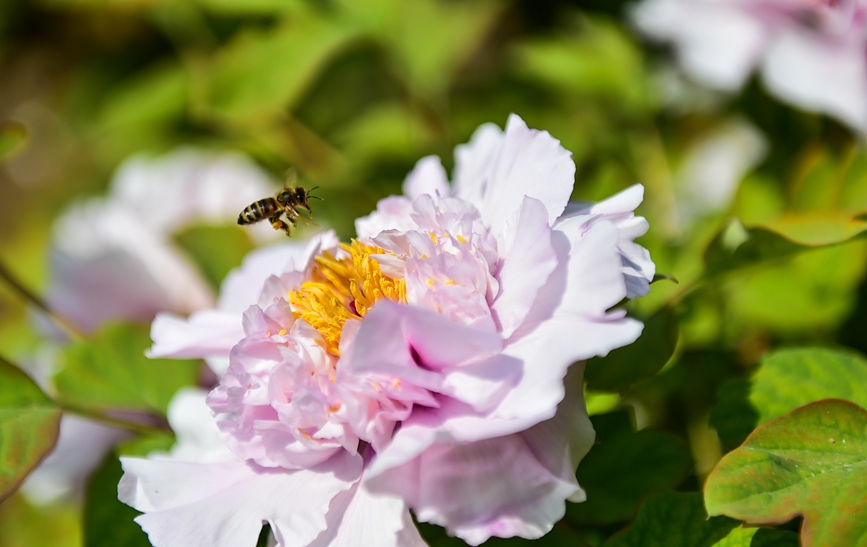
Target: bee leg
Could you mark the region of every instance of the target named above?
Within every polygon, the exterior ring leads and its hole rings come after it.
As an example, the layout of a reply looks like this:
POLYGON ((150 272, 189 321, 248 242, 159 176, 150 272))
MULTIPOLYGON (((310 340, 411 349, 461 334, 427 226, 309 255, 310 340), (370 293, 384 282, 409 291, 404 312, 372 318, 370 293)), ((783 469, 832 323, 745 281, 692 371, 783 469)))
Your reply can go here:
POLYGON ((269 219, 272 225, 275 230, 281 230, 285 232, 287 236, 291 236, 291 226, 283 221, 278 217, 273 217, 269 219))

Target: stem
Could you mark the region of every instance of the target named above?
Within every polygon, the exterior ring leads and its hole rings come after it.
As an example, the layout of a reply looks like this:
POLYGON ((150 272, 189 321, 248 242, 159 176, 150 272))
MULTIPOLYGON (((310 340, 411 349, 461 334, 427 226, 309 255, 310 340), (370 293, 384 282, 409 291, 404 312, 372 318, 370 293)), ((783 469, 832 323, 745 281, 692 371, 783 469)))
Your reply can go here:
MULTIPOLYGON (((126 420, 106 415, 98 411, 79 406, 74 403, 58 400, 45 394, 44 389, 40 388, 40 391, 48 397, 64 412, 75 414, 91 420, 99 422, 121 429, 136 433, 144 434, 153 433, 165 433, 171 430, 168 426, 164 427, 154 426, 126 420)), ((24 369, 0 354, 0 362, 8 366, 12 367, 25 374, 24 369)))
POLYGON ((27 288, 24 285, 5 265, 1 260, 0 263, 0 277, 26 300, 44 312, 59 326, 68 334, 75 338, 83 339, 87 337, 70 322, 52 310, 45 301, 27 288))
POLYGON ((165 433, 170 431, 168 428, 143 424, 109 416, 98 411, 79 406, 73 403, 62 401, 55 401, 64 412, 75 414, 88 419, 131 432, 142 434, 165 433))

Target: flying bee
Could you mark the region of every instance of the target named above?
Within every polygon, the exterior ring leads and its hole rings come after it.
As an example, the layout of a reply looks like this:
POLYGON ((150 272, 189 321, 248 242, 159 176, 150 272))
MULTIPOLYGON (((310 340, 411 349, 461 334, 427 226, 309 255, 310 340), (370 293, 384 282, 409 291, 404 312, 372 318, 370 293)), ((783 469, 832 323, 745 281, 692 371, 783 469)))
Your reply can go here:
POLYGON ((286 174, 284 182, 284 188, 272 197, 261 199, 249 205, 239 214, 238 225, 249 225, 267 219, 276 230, 283 230, 286 234, 291 236, 291 229, 295 227, 298 218, 308 220, 303 217, 299 217, 299 209, 305 209, 312 221, 312 211, 309 203, 310 199, 323 199, 310 194, 319 187, 308 190, 295 184, 297 177, 295 169, 289 169, 286 174), (284 214, 287 222, 280 219, 284 214))

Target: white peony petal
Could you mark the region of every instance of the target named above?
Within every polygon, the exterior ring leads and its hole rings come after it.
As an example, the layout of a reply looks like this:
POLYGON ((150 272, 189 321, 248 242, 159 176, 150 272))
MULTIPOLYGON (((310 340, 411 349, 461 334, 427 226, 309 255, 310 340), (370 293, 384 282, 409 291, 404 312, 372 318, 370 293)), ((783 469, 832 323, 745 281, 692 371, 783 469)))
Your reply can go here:
MULTIPOLYGON (((486 223, 494 234, 500 234, 511 216, 520 206, 525 195, 538 199, 547 209, 550 226, 563 211, 569 199, 574 184, 575 166, 570 153, 560 145, 560 141, 552 137, 548 132, 529 129, 521 118, 514 114, 509 117, 502 141, 494 154, 490 155, 486 170, 481 173, 481 182, 466 186, 473 191, 482 188, 481 201, 474 201, 486 223)), ((468 200, 471 196, 462 193, 463 183, 458 186, 458 196, 468 200)), ((471 201, 479 198, 472 196, 471 201)))
POLYGON ((361 474, 361 458, 344 452, 311 470, 298 471, 268 470, 241 462, 206 464, 132 458, 121 458, 125 474, 119 486, 119 496, 122 501, 146 513, 136 518, 155 547, 254 547, 264 520, 269 522, 282 545, 306 546, 327 528, 326 515, 331 500, 340 493, 352 487, 361 474))
POLYGON ((403 184, 403 188, 404 194, 412 200, 414 200, 421 195, 426 195, 447 197, 450 193, 450 188, 445 170, 442 165, 440 158, 436 156, 428 156, 419 160, 412 171, 408 174, 403 184))
POLYGON ((427 545, 417 531, 404 501, 400 498, 384 495, 371 495, 360 480, 349 490, 340 494, 333 499, 327 516, 328 528, 308 547, 346 547, 365 546, 388 547, 421 547, 427 545))
POLYGON ((151 327, 151 337, 155 345, 146 353, 150 358, 166 357, 183 358, 226 357, 232 347, 244 337, 241 315, 213 310, 203 310, 192 314, 186 319, 167 313, 158 314, 151 327))
POLYGON ((867 58, 864 51, 867 46, 862 38, 853 38, 851 43, 843 40, 826 39, 804 30, 793 28, 781 33, 770 46, 764 64, 763 74, 765 83, 772 92, 787 101, 807 110, 827 112, 860 132, 867 132, 867 58))
POLYGON ((632 11, 632 19, 640 30, 655 39, 672 42, 676 45, 678 58, 689 75, 709 86, 726 90, 736 90, 742 86, 759 60, 771 30, 756 16, 742 9, 737 2, 717 1, 645 0, 632 11))
POLYGON ((515 214, 515 220, 511 221, 506 237, 506 247, 501 251, 500 256, 503 265, 497 276, 500 286, 500 292, 490 307, 499 325, 499 331, 504 338, 508 339, 524 320, 540 288, 545 285, 551 273, 557 265, 557 256, 553 247, 547 212, 541 202, 533 198, 525 197, 520 209, 515 214))

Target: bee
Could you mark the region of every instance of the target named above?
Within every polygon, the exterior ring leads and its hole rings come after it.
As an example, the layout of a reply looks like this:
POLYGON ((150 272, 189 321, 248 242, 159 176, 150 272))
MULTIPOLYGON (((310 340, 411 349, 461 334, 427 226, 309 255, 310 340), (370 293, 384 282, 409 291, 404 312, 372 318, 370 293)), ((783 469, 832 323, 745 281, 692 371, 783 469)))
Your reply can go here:
POLYGON ((299 209, 305 209, 312 221, 312 211, 309 203, 310 199, 323 199, 310 194, 319 187, 318 186, 308 190, 300 186, 294 186, 297 176, 294 169, 289 169, 284 180, 284 188, 273 196, 259 200, 249 205, 240 213, 237 221, 239 225, 249 225, 268 219, 275 230, 282 230, 291 237, 291 230, 296 224, 298 218, 304 218, 299 216, 299 209), (280 219, 284 214, 287 222, 280 219))

